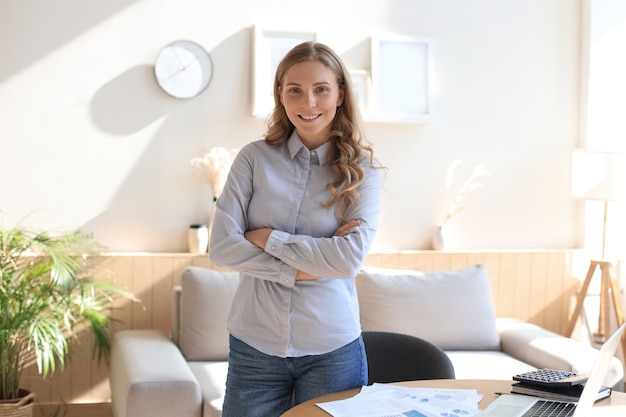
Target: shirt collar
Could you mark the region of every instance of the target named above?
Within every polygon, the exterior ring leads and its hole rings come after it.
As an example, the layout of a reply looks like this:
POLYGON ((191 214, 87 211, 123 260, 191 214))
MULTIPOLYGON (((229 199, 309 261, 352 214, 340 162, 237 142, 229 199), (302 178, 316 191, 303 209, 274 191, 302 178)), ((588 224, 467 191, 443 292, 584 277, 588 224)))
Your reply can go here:
MULTIPOLYGON (((310 152, 302 142, 295 129, 292 134, 287 143, 290 154, 292 160, 303 148, 306 152, 310 152)), ((329 155, 331 147, 331 142, 329 141, 319 147, 313 150, 317 154, 320 167, 328 163, 329 155)))

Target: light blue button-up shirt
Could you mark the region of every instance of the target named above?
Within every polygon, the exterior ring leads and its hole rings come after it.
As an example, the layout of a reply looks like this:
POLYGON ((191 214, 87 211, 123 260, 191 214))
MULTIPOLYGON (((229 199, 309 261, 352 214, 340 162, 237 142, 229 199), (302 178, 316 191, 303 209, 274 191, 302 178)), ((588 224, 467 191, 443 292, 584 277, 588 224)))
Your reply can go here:
POLYGON ((232 165, 224 190, 217 203, 210 244, 210 259, 214 263, 240 272, 240 282, 228 317, 228 329, 233 336, 266 354, 283 357, 292 357, 326 353, 339 348, 356 339, 360 333, 359 311, 354 277, 364 261, 376 231, 380 207, 381 171, 372 167, 367 156, 363 156, 361 163, 365 172, 365 182, 358 188, 360 199, 351 219, 359 219, 361 224, 345 237, 333 237, 334 233, 342 223, 336 215, 334 207, 322 207, 320 203, 331 199, 325 186, 335 177, 329 165, 330 142, 310 152, 295 132, 288 141, 279 145, 271 145, 264 140, 252 142, 241 149, 232 165), (244 232, 263 227, 273 229, 264 250, 245 240, 244 232), (313 281, 295 281, 298 269, 321 278, 313 281))

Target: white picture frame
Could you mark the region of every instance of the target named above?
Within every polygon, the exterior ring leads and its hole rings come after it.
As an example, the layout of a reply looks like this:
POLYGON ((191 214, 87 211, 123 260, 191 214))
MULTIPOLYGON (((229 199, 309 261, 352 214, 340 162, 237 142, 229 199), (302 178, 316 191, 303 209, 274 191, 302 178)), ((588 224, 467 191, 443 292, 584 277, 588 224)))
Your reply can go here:
POLYGON ((303 42, 317 40, 317 33, 313 31, 292 31, 284 29, 270 29, 255 24, 253 31, 253 76, 252 113, 254 117, 261 118, 266 118, 274 107, 273 84, 276 69, 281 60, 287 52, 295 46, 303 42))
POLYGON ((370 106, 370 119, 404 122, 426 122, 431 120, 432 116, 431 89, 432 58, 432 41, 427 38, 418 38, 387 35, 377 35, 371 37, 371 62, 372 94, 370 106))
POLYGON ((349 73, 358 104, 361 112, 364 116, 369 113, 369 109, 371 90, 371 77, 369 71, 361 69, 349 69, 349 73))

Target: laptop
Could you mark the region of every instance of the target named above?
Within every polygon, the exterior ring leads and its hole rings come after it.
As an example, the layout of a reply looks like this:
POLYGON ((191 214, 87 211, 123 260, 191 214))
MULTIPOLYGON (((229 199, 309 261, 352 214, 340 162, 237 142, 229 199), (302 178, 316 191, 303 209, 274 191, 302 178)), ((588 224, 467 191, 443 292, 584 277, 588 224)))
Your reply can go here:
POLYGON ((624 324, 603 344, 579 399, 577 403, 550 400, 524 395, 502 395, 476 416, 503 417, 552 416, 561 416, 584 417, 588 415, 595 401, 609 368, 612 359, 621 340, 626 324, 624 324), (555 414, 555 408, 567 410, 562 414, 555 414), (532 414, 532 410, 538 410, 536 414, 532 414), (546 408, 551 411, 540 411, 546 408))

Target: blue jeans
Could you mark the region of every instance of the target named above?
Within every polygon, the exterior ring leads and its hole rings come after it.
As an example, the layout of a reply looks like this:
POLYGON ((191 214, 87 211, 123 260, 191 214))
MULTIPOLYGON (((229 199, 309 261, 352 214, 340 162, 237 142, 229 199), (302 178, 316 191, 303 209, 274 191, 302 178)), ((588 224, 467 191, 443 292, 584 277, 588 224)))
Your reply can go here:
POLYGON ((362 386, 367 384, 367 362, 362 337, 328 354, 283 358, 264 354, 230 335, 229 365, 222 417, 277 417, 295 405, 321 395, 362 386))

